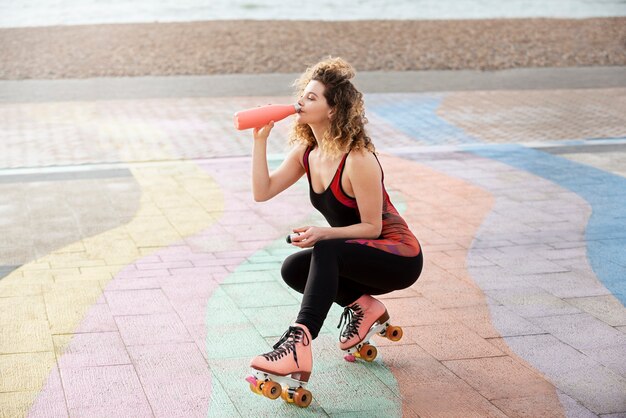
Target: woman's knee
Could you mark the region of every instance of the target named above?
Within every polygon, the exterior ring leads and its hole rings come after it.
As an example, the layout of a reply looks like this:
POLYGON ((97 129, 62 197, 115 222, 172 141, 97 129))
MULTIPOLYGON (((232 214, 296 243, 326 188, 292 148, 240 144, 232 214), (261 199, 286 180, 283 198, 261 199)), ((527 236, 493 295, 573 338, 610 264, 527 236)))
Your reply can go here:
POLYGON ((293 273, 293 272, 288 269, 287 270, 284 265, 281 269, 281 275, 283 280, 288 286, 297 291, 302 292, 306 283, 306 277, 302 277, 293 273))
POLYGON ((307 256, 303 251, 289 256, 283 261, 281 268, 281 276, 284 282, 293 289, 301 293, 302 293, 306 285, 306 284, 310 262, 310 255, 307 256))

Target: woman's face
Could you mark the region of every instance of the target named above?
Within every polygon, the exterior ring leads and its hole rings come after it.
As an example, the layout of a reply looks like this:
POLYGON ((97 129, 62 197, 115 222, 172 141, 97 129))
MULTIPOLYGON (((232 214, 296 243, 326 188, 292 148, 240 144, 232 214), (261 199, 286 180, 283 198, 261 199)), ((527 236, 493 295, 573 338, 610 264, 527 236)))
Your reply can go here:
POLYGON ((297 102, 301 107, 301 111, 297 115, 297 122, 303 124, 315 125, 329 122, 332 111, 328 104, 324 95, 325 85, 319 81, 315 80, 311 80, 306 86, 302 95, 297 102))

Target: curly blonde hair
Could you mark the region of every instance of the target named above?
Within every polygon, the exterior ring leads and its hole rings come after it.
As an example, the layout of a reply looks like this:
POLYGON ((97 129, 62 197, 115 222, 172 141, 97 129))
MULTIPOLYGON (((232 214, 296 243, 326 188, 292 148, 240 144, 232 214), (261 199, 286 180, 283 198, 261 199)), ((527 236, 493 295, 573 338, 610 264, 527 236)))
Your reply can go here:
MULTIPOLYGON (((301 97, 308 83, 313 80, 317 80, 325 86, 324 95, 328 104, 333 110, 330 122, 330 129, 326 132, 321 145, 324 147, 324 151, 332 155, 338 155, 353 150, 366 149, 375 153, 375 148, 370 138, 366 133, 364 125, 368 122, 364 112, 363 94, 357 90, 350 80, 356 75, 352 66, 342 58, 335 58, 329 57, 306 70, 293 84, 296 89, 297 98, 301 97)), ((295 121, 289 136, 290 144, 299 143, 314 146, 317 142, 311 128, 306 124, 300 124, 295 121)))

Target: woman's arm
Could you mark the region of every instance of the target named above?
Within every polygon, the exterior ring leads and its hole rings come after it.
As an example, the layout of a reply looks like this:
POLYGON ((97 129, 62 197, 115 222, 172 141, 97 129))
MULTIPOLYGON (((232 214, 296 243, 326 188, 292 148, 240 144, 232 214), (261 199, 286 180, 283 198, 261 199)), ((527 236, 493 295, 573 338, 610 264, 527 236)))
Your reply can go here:
POLYGON ((292 150, 278 168, 270 174, 267 161, 267 139, 273 126, 273 122, 261 128, 254 128, 253 133, 254 139, 252 169, 252 185, 254 200, 260 202, 269 200, 295 183, 305 172, 301 162, 306 146, 300 145, 292 150))
POLYGON ((344 227, 322 227, 310 226, 293 229, 294 232, 300 232, 299 236, 292 238, 292 243, 300 248, 312 247, 317 241, 325 239, 346 238, 376 239, 380 236, 382 229, 382 207, 383 203, 382 182, 382 173, 376 157, 369 151, 351 152, 348 156, 344 170, 344 175, 347 175, 352 187, 357 203, 361 219, 360 223, 344 227))

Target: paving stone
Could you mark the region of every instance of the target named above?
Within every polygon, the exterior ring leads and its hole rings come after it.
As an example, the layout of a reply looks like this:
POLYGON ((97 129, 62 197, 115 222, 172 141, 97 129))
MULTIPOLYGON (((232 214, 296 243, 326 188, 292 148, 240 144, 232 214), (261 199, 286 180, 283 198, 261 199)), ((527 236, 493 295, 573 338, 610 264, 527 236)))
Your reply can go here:
POLYGON ((619 412, 624 409, 624 399, 623 394, 626 387, 626 381, 621 377, 592 359, 553 337, 547 334, 542 335, 511 337, 506 337, 506 342, 513 351, 543 373, 555 386, 573 398, 579 401, 586 407, 596 414, 619 412), (594 390, 598 387, 603 387, 602 391, 594 390), (558 358, 558 362, 553 361, 558 358))
POLYGON ((343 358, 342 352, 338 350, 336 336, 329 334, 321 334, 314 342, 313 354, 314 371, 310 381, 310 389, 328 415, 353 411, 368 413, 375 411, 386 410, 386 416, 400 416, 401 404, 399 386, 389 369, 385 367, 382 353, 374 362, 366 365, 372 367, 354 367, 360 364, 346 362, 343 358), (357 396, 363 393, 363 397, 357 396))
POLYGON ((56 365, 55 357, 52 351, 28 353, 17 353, 0 355, 0 368, 3 372, 3 377, 0 381, 0 393, 9 392, 41 390, 41 382, 47 378, 50 372, 56 365))
POLYGON ((33 295, 31 296, 24 296, 6 297, 0 298, 0 323, 9 322, 38 321, 47 321, 46 310, 43 297, 40 295, 33 295))
POLYGON ((620 344, 622 345, 608 346, 609 347, 591 348, 583 349, 582 352, 592 358, 599 363, 605 366, 623 377, 626 377, 626 344, 620 344))
POLYGON ((299 311, 299 306, 289 305, 284 306, 273 306, 265 307, 243 308, 242 311, 249 320, 254 326, 259 334, 263 337, 279 337, 285 332, 286 328, 289 324, 294 323, 299 311))
POLYGON ((114 316, 131 315, 148 315, 158 313, 167 313, 173 311, 172 306, 161 289, 142 289, 138 290, 106 291, 104 294, 111 311, 114 316))
POLYGON ((224 283, 227 284, 242 283, 261 282, 276 281, 275 273, 268 271, 235 271, 237 272, 230 273, 224 283))
MULTIPOLYGON (((529 278, 535 286, 540 287, 555 296, 563 299, 568 303, 574 298, 592 296, 601 296, 610 294, 610 291, 601 283, 597 279, 593 274, 589 266, 585 265, 582 270, 578 270, 565 273, 556 273, 544 275, 539 275, 529 278)), ((570 303, 570 305, 579 307, 578 305, 570 303)))
POLYGON ((15 415, 11 409, 0 408, 1 411, 9 416, 20 416, 28 414, 35 416, 50 417, 69 416, 58 369, 54 366, 50 371, 44 387, 36 392, 32 391, 26 392, 12 392, 0 394, 0 403, 2 403, 3 395, 8 395, 14 402, 9 408, 15 408, 15 415), (17 411, 25 411, 23 414, 17 411))
POLYGON ((404 404, 408 406, 420 416, 451 416, 460 411, 467 416, 505 417, 503 413, 489 402, 479 393, 429 354, 418 346, 390 346, 385 348, 383 355, 385 366, 391 370, 399 384, 404 404))
MULTIPOLYGON (((85 287, 77 290, 66 287, 67 291, 65 294, 60 291, 44 293, 44 297, 46 302, 46 311, 51 331, 56 334, 70 333, 74 332, 76 325, 80 323, 93 305, 103 304, 104 300, 102 297, 98 282, 79 282, 80 285, 85 287), (87 284, 92 284, 97 287, 88 287, 87 284)), ((96 319, 97 323, 107 322, 107 312, 101 309, 102 316, 96 319)), ((69 285, 75 286, 75 282, 68 282, 69 285)))
MULTIPOLYGON (((348 418, 357 416, 367 418, 377 418, 389 414, 389 411, 382 407, 378 410, 366 410, 368 411, 360 410, 354 410, 349 412, 341 413, 343 412, 333 413, 331 412, 328 416, 335 418, 348 418)), ((410 417, 415 418, 419 416, 416 413, 411 411, 407 411, 408 408, 404 408, 402 415, 404 417, 410 417)))
POLYGON ((205 298, 201 297, 202 298, 192 298, 184 300, 183 299, 171 301, 172 307, 186 327, 193 325, 203 324, 206 322, 207 302, 205 298))
POLYGON ((105 292, 110 291, 135 290, 142 289, 157 289, 161 288, 161 280, 157 277, 151 277, 149 278, 138 278, 134 279, 114 280, 106 280, 100 281, 101 286, 105 292))
MULTIPOLYGON (((125 269, 115 275, 115 279, 125 279, 148 278, 155 278, 167 276, 172 276, 171 270, 165 269, 140 270, 131 270, 125 269)), ((110 268, 110 266, 107 267, 110 268)))
POLYGON ((187 330, 175 313, 161 313, 157 314, 129 316, 118 316, 114 318, 124 342, 126 346, 149 344, 158 344, 174 342, 191 342, 192 339, 187 330))
POLYGON ((275 262, 261 263, 260 262, 254 263, 245 262, 237 265, 236 270, 239 272, 259 272, 279 270, 281 265, 275 262))
POLYGON ((41 285, 37 284, 32 284, 24 283, 20 282, 4 282, 0 288, 0 298, 25 296, 33 296, 42 294, 41 285))
MULTIPOLYGON (((490 290, 513 289, 523 286, 533 285, 533 282, 528 282, 528 275, 520 276, 513 276, 505 269, 499 266, 473 266, 467 270, 469 270, 469 277, 484 291, 490 290)), ((467 276, 468 272, 464 269, 462 270, 450 270, 450 272, 461 277, 467 276)))
POLYGON ((534 257, 531 264, 527 257, 510 257, 505 255, 503 256, 485 255, 484 257, 508 271, 513 272, 514 275, 526 274, 551 273, 568 271, 567 269, 546 259, 542 259, 537 257, 534 257))
POLYGON ((384 302, 390 315, 390 319, 394 325, 401 326, 415 326, 436 324, 453 323, 458 321, 454 317, 449 314, 447 309, 441 309, 424 297, 414 297, 412 298, 399 298, 385 299, 384 302))
MULTIPOLYGON (((245 323, 231 324, 226 327, 223 325, 206 325, 204 331, 204 347, 206 347, 206 354, 208 359, 222 359, 245 356, 249 360, 253 357, 260 354, 272 351, 272 347, 259 334, 255 327, 250 322, 243 322, 245 323)), ((287 323, 282 332, 286 331, 287 323)), ((197 335, 197 331, 193 335, 197 335)))
MULTIPOLYGON (((560 405, 555 405, 551 402, 546 402, 545 395, 517 397, 498 399, 490 401, 510 418, 517 418, 534 416, 553 417, 563 416, 563 407, 560 405)), ((596 415, 589 413, 588 418, 596 417, 596 415)))
POLYGON ((212 381, 208 365, 197 348, 193 343, 146 345, 129 347, 129 353, 155 416, 166 417, 184 417, 205 415, 212 395, 212 381))
POLYGON ((210 418, 220 418, 224 416, 235 417, 243 417, 237 410, 234 403, 228 395, 224 387, 216 377, 212 375, 211 384, 211 390, 210 403, 208 408, 207 417, 210 418))
POLYGON ((412 340, 434 357, 439 360, 464 359, 497 356, 501 356, 502 353, 468 328, 460 324, 443 324, 441 325, 427 325, 416 327, 410 327, 412 334, 407 333, 412 340))
POLYGON ((269 306, 292 305, 298 304, 298 301, 289 294, 280 284, 273 282, 265 282, 261 283, 224 284, 220 286, 232 299, 240 308, 269 306), (262 295, 267 295, 267 297, 259 297, 262 295))
POLYGON ((554 391, 554 387, 539 375, 518 362, 507 356, 499 357, 445 361, 441 362, 458 376, 464 380, 489 400, 508 398, 539 396, 545 397, 554 391))
POLYGON ((499 302, 510 310, 525 318, 537 317, 551 315, 559 315, 580 313, 580 310, 570 305, 561 299, 554 296, 539 288, 529 287, 522 288, 499 290, 488 290, 484 292, 489 296, 499 302))
POLYGON ((0 354, 21 353, 35 352, 52 351, 52 340, 50 334, 49 324, 47 320, 26 320, 9 323, 2 323, 0 330, 0 354))
MULTIPOLYGON (((562 341, 577 349, 582 350, 589 348, 600 348, 626 344, 626 336, 605 323, 586 313, 563 315, 531 318, 530 321, 539 326, 543 329, 562 341)), ((626 352, 623 357, 626 361, 626 352)))
POLYGON ((626 380, 615 374, 607 373, 607 369, 601 366, 597 366, 590 369, 573 371, 562 376, 560 386, 562 385, 562 390, 579 400, 584 405, 592 411, 598 414, 609 414, 626 410, 626 401, 622 395, 626 390, 626 380), (596 391, 596 387, 602 387, 604 391, 596 391))
POLYGON ((489 304, 489 306, 479 305, 461 308, 452 308, 444 310, 451 313, 461 322, 479 335, 484 338, 491 338, 503 336, 526 335, 535 334, 544 332, 541 328, 526 320, 503 306, 493 304, 489 304))
POLYGON ((57 335, 53 336, 54 342, 54 347, 58 362, 60 368, 76 368, 128 364, 132 364, 118 332, 100 332, 98 333, 82 333, 57 335))
POLYGON ((67 316, 63 315, 54 318, 54 324, 52 318, 50 319, 52 330, 55 334, 73 333, 76 329, 76 324, 80 322, 80 328, 82 332, 117 332, 118 328, 107 304, 94 304, 84 313, 81 311, 76 311, 72 314, 67 316))
POLYGON ((478 305, 485 305, 486 301, 485 295, 471 282, 465 269, 461 269, 457 271, 446 270, 451 276, 458 275, 458 277, 441 277, 441 280, 425 283, 421 286, 424 297, 429 300, 436 306, 441 309, 478 305))
POLYGON ((613 295, 608 295, 604 296, 599 296, 572 298, 565 299, 569 304, 575 306, 584 311, 594 316, 600 320, 612 326, 622 326, 626 325, 626 309, 613 295))
POLYGON ((136 417, 149 417, 153 416, 150 406, 136 373, 132 365, 117 365, 115 366, 72 368, 61 370, 61 375, 66 395, 70 415, 91 416, 110 416, 120 414, 124 415, 130 414, 136 417))
POLYGON ((595 418, 599 416, 592 412, 578 401, 574 399, 570 396, 559 390, 557 390, 558 397, 561 405, 564 410, 563 412, 569 417, 569 416, 577 418, 595 418))
MULTIPOLYGON (((18 392, 4 392, 0 393, 0 411, 2 411, 2 417, 5 418, 21 416, 27 416, 31 408, 33 402, 39 393, 39 391, 20 391, 18 392)), ((66 417, 68 411, 64 411, 66 417)))

